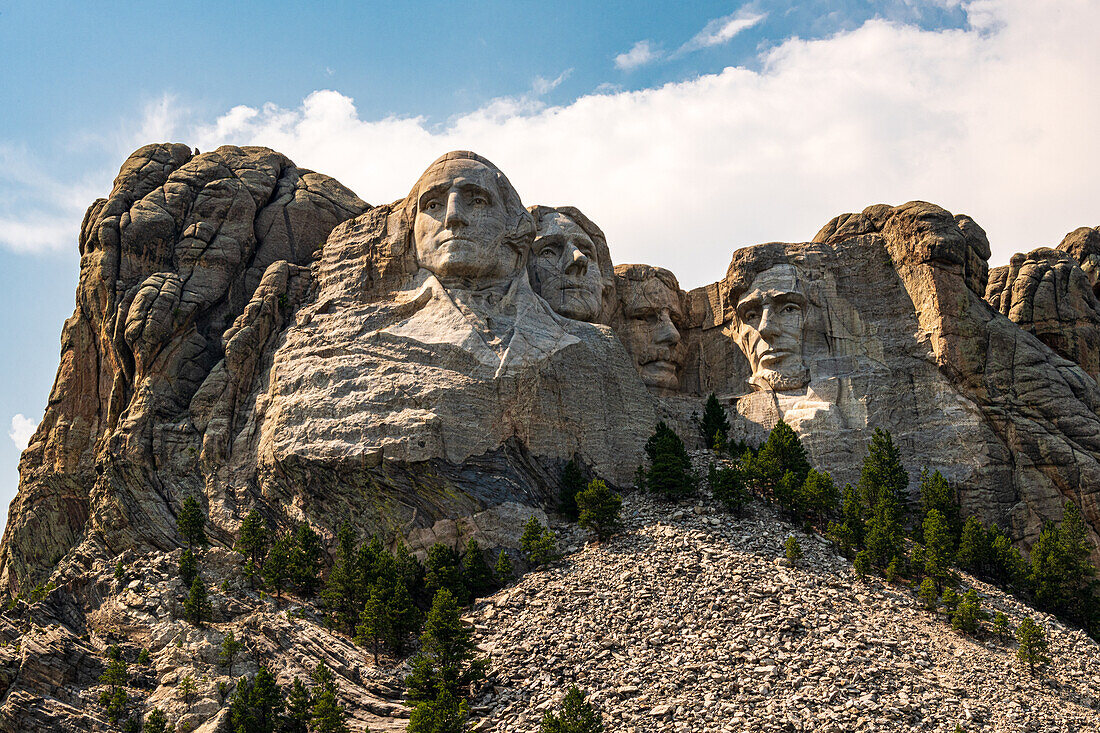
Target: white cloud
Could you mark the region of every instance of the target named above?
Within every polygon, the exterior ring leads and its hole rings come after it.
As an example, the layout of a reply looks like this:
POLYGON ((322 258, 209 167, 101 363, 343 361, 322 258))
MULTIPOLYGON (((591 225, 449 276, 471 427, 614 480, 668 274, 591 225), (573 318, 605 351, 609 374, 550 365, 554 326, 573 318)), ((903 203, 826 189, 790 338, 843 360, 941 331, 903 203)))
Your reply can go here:
POLYGON ((544 95, 555 89, 571 75, 573 68, 568 68, 556 77, 552 79, 548 79, 541 76, 536 76, 532 84, 532 93, 538 96, 544 95))
POLYGON ((636 43, 629 51, 615 56, 614 61, 616 68, 625 71, 630 71, 659 59, 663 54, 660 49, 654 46, 647 40, 643 40, 636 43))
POLYGON ((676 52, 679 54, 703 48, 724 44, 740 33, 760 23, 767 17, 767 13, 757 13, 746 7, 733 14, 709 21, 700 32, 695 35, 676 52))
POLYGON ((1100 47, 1091 36, 1100 23, 1100 4, 1080 0, 1064 3, 1056 14, 1028 0, 982 0, 968 4, 970 28, 930 31, 875 19, 855 30, 812 41, 792 39, 764 53, 759 70, 736 68, 642 91, 601 90, 563 106, 547 106, 528 97, 501 99, 437 126, 420 117, 362 119, 353 100, 334 91, 315 91, 297 108, 239 106, 205 124, 177 126, 177 138, 208 151, 223 143, 267 145, 285 153, 300 165, 332 175, 375 205, 401 198, 431 160, 450 149, 477 149, 503 168, 528 204, 576 204, 605 229, 616 262, 646 262, 671 268, 688 288, 721 278, 734 248, 765 241, 809 239, 830 217, 872 204, 924 199, 973 216, 990 232, 994 264, 1004 263, 1013 252, 1054 245, 1073 227, 1100 224, 1095 181, 1100 165, 1100 97, 1095 91, 1100 72, 1100 47))
POLYGON ((25 450, 38 425, 21 414, 17 414, 12 417, 9 436, 13 442, 20 451, 25 450))

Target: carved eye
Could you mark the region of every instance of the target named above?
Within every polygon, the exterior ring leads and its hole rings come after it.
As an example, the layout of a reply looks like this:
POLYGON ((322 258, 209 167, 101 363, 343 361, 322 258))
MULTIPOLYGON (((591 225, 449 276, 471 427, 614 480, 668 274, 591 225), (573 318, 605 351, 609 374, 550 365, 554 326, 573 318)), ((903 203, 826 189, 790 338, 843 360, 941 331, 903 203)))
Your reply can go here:
POLYGON ((801 311, 801 308, 796 304, 792 303, 788 303, 782 308, 781 313, 786 314, 796 313, 801 311))
POLYGON ((429 211, 435 211, 441 208, 441 203, 436 199, 432 199, 424 204, 424 210, 429 211))
POLYGON ((556 256, 556 249, 552 246, 546 246, 540 250, 539 255, 541 257, 551 258, 556 256))
POLYGON ((760 311, 756 309, 750 309, 745 312, 742 317, 744 321, 749 322, 755 322, 759 319, 760 315, 760 311))
POLYGON ((478 194, 474 194, 471 199, 471 204, 478 206, 487 206, 489 202, 488 198, 482 195, 478 194))

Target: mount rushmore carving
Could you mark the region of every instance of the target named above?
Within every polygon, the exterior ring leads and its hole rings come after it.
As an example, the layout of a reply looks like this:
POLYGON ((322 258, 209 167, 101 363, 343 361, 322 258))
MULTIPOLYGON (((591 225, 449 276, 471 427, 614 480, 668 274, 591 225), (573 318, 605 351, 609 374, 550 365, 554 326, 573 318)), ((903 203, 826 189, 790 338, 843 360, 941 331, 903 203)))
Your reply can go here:
POLYGON ((670 270, 643 264, 613 264, 607 239, 595 223, 573 206, 526 206, 503 172, 478 154, 452 151, 431 164, 403 200, 371 207, 333 179, 301 169, 269 149, 227 147, 201 155, 180 144, 140 148, 124 163, 109 198, 94 202, 83 223, 77 309, 63 330, 61 362, 43 421, 20 461, 21 480, 0 551, 0 579, 8 586, 105 562, 127 546, 176 547, 175 514, 186 496, 198 496, 209 512, 212 538, 229 542, 247 511, 257 507, 275 527, 307 520, 328 537, 343 520, 418 545, 479 535, 491 545, 512 543, 525 516, 555 498, 562 466, 571 459, 620 488, 628 486, 654 424, 663 419, 691 441, 702 398, 714 391, 729 409, 734 436, 757 442, 781 418, 802 434, 814 464, 853 481, 873 427, 892 431, 915 483, 920 468, 938 469, 959 486, 964 511, 1002 525, 1025 547, 1070 498, 1100 528, 1100 391, 1096 383, 1097 304, 1093 279, 1100 238, 1078 229, 1059 250, 988 272, 989 244, 977 223, 931 204, 879 205, 831 220, 810 243, 767 243, 735 250, 725 278, 685 293, 670 270))

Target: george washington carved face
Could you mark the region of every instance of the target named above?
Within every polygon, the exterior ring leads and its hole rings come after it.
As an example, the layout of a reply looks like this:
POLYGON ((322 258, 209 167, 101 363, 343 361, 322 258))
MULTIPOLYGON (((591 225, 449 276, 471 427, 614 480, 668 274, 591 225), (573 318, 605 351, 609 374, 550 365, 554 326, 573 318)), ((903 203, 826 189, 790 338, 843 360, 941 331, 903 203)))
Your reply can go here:
POLYGON ((735 308, 733 337, 748 359, 752 372, 750 381, 758 387, 781 392, 804 388, 808 382, 808 373, 802 357, 803 329, 806 314, 807 300, 802 289, 797 272, 792 265, 781 264, 760 272, 738 299, 735 308))

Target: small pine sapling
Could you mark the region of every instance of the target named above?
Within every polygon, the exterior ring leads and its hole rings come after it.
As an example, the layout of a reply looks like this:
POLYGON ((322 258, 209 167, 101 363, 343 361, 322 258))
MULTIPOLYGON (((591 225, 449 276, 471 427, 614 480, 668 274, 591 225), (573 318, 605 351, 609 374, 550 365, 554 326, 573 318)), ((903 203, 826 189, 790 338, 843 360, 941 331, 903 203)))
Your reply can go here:
POLYGON ((937 591, 935 581, 931 578, 926 576, 920 583, 918 594, 922 607, 926 610, 935 612, 939 605, 939 595, 937 591))
POLYGON ((501 550, 498 556, 494 569, 494 576, 498 585, 502 587, 506 585, 513 579, 514 571, 512 563, 508 556, 507 552, 501 550))
POLYGON ((969 589, 960 599, 954 612, 951 617, 952 627, 957 630, 971 635, 977 633, 980 621, 984 615, 980 608, 980 601, 975 589, 969 589))
POLYGON ((236 639, 232 630, 229 630, 223 639, 219 655, 219 662, 226 667, 229 675, 233 676, 233 663, 238 653, 243 650, 244 643, 236 639))
POLYGON ((857 553, 853 562, 853 567, 857 575, 861 579, 865 579, 871 570, 871 558, 868 550, 862 550, 857 553))
POLYGON ((784 542, 785 553, 787 561, 792 565, 796 565, 803 556, 803 552, 799 542, 794 535, 789 535, 784 542))
POLYGON ((1037 668, 1047 663, 1049 659, 1045 654, 1048 644, 1044 630, 1030 618, 1025 617, 1020 623, 1016 632, 1016 636, 1018 644, 1017 655, 1018 659, 1028 665, 1030 671, 1034 673, 1037 668))
POLYGON ((179 560, 179 574, 185 588, 189 589, 198 575, 198 567, 196 558, 193 552, 189 549, 185 549, 182 553, 179 560))
POLYGON ((602 479, 593 479, 584 490, 575 496, 579 513, 578 523, 580 527, 593 531, 601 542, 610 538, 620 526, 619 515, 622 503, 622 497, 610 489, 602 479))
POLYGON ((534 566, 538 566, 551 561, 556 558, 555 534, 543 525, 533 514, 524 526, 524 531, 520 542, 525 561, 534 566))
POLYGON ((1011 637, 1011 627, 1007 616, 1002 612, 998 612, 994 615, 992 625, 994 634, 1003 640, 1011 637))
POLYGON ((586 698, 585 693, 575 686, 571 686, 562 702, 560 713, 546 712, 540 724, 539 733, 603 733, 605 729, 600 714, 586 698))

